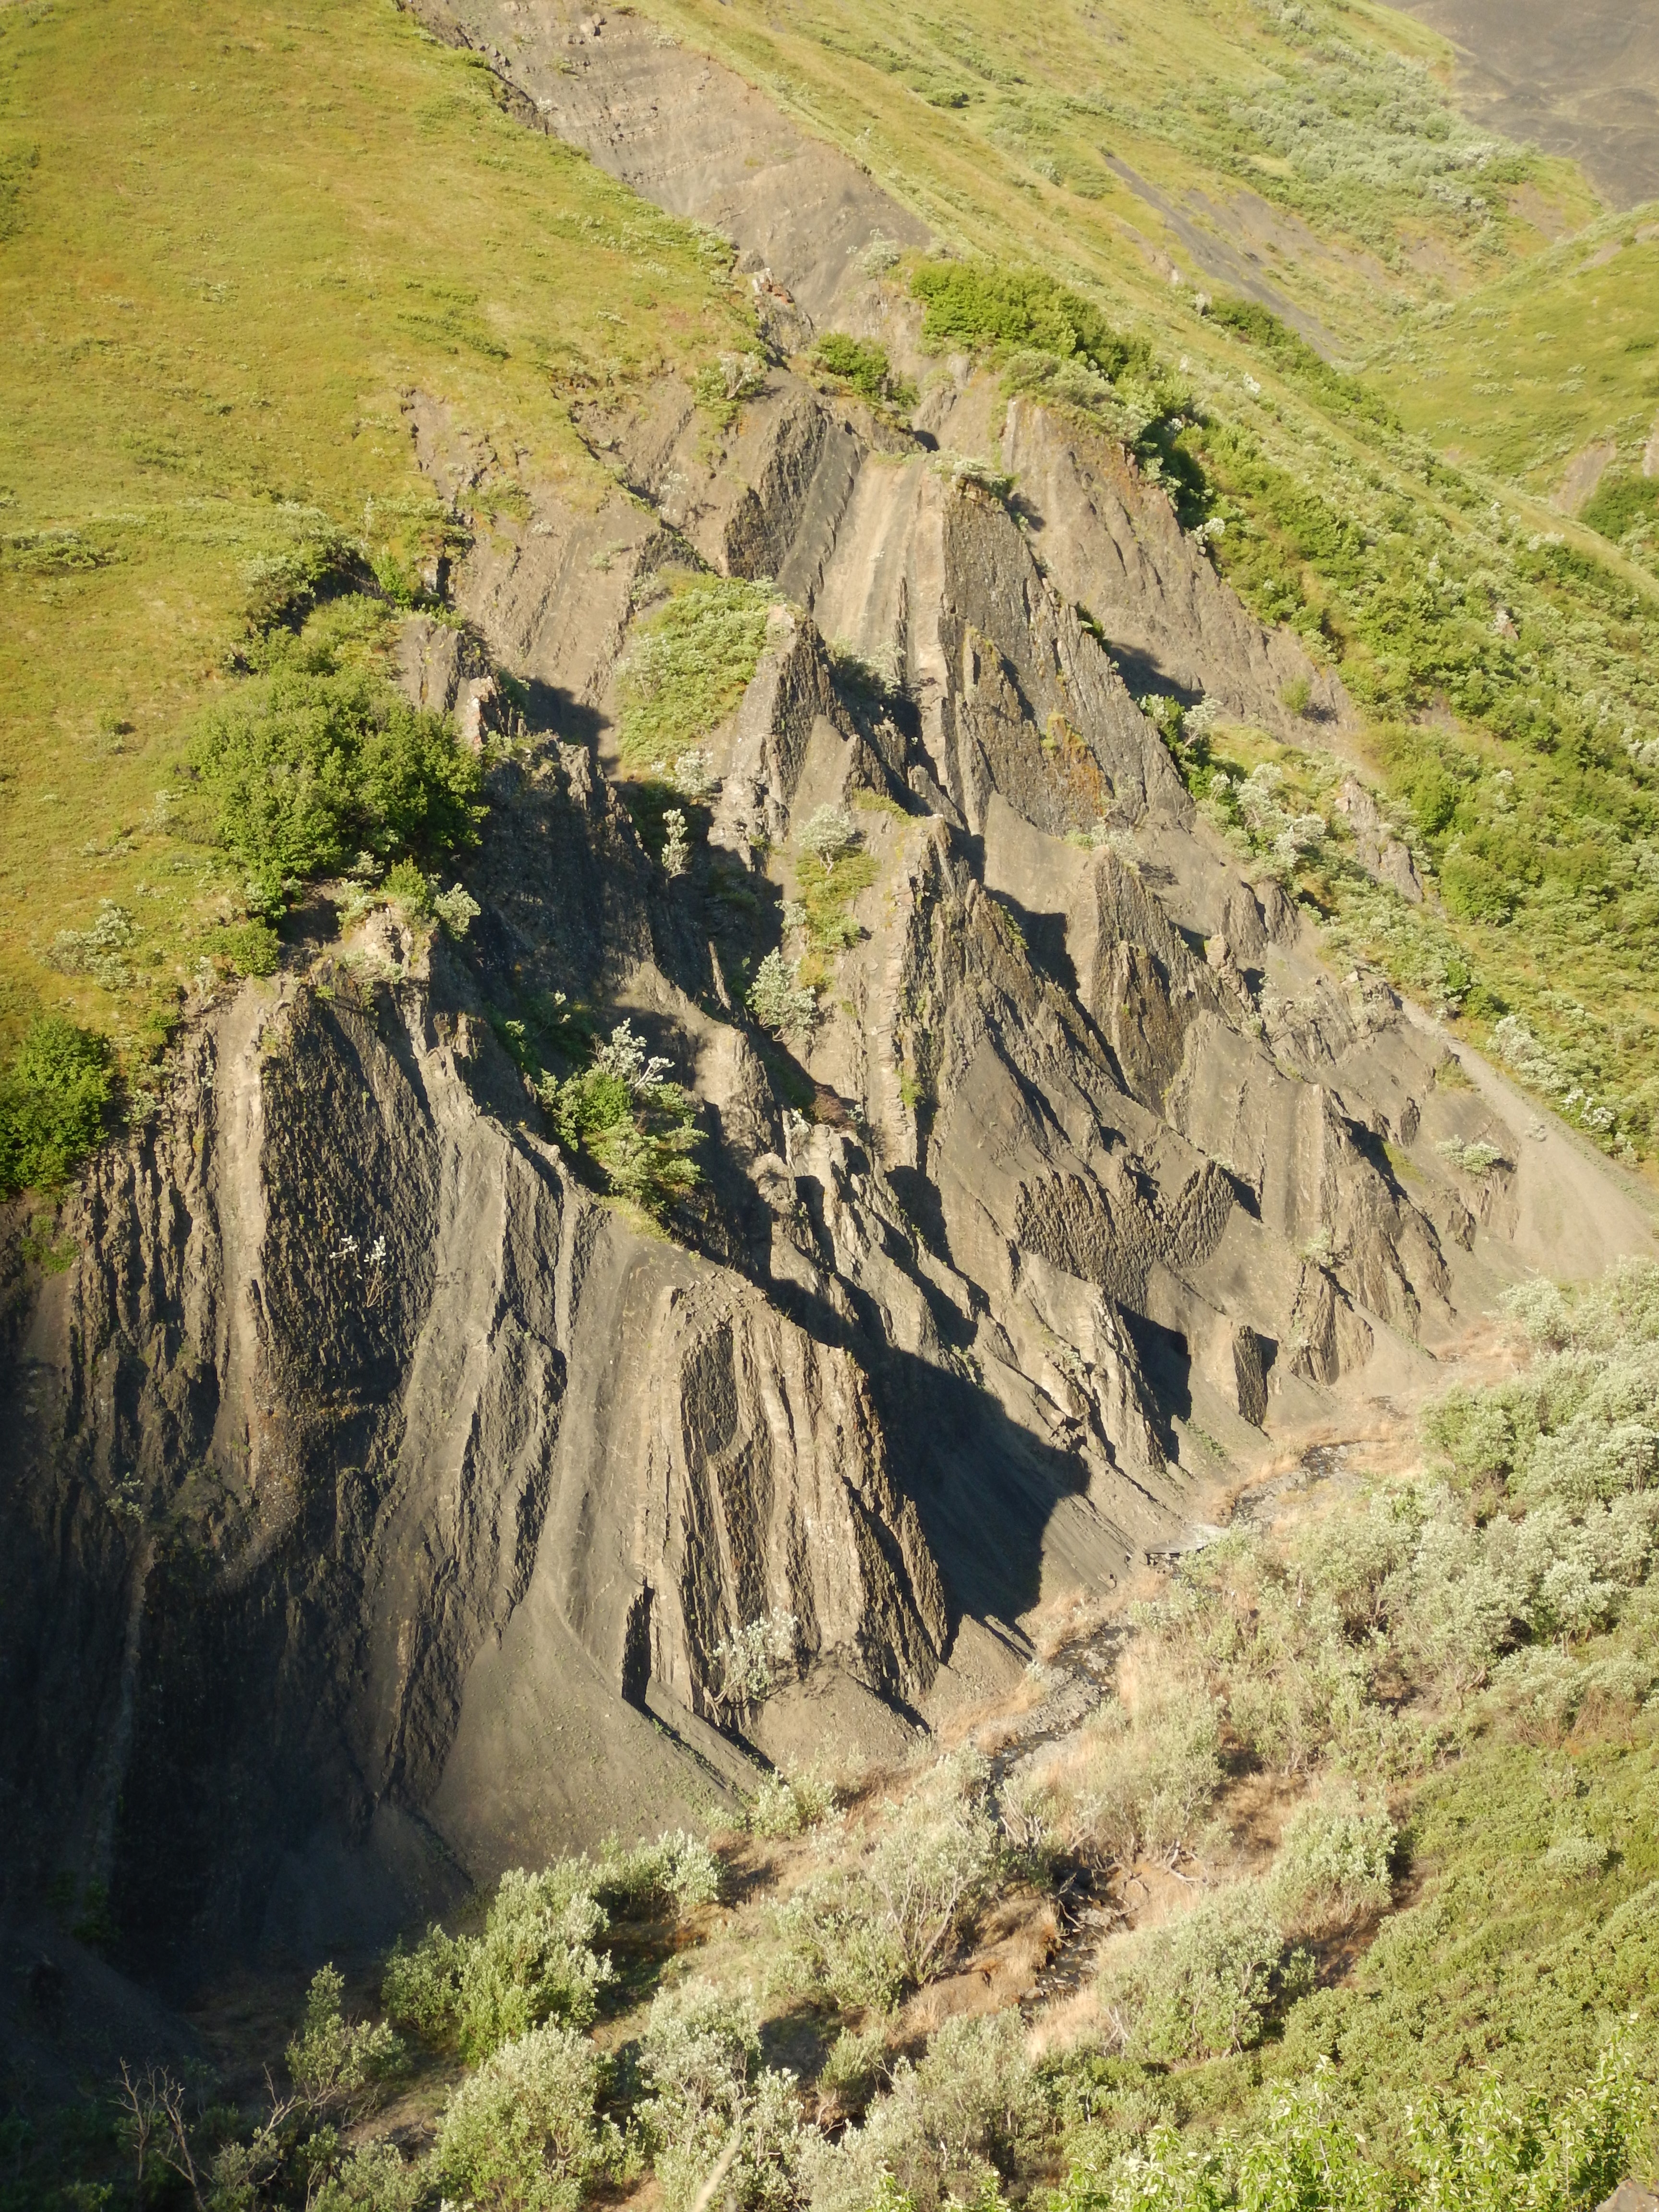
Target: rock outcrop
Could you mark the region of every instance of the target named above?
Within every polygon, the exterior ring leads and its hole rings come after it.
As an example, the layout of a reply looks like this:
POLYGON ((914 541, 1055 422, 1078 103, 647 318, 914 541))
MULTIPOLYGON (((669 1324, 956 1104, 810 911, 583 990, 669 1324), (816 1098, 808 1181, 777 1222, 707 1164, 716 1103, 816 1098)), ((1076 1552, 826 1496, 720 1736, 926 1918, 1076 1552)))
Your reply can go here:
MULTIPOLYGON (((1253 625, 1140 479, 1022 401, 1005 428, 1033 490, 1013 508, 902 430, 773 365, 720 447, 672 380, 591 430, 629 485, 584 515, 532 480, 448 581, 466 632, 410 627, 402 666, 416 696, 477 708, 503 672, 530 715, 489 766, 490 824, 467 884, 481 910, 464 943, 418 939, 386 916, 299 945, 283 974, 192 1010, 161 1109, 99 1160, 62 1215, 72 1263, 44 1275, 13 1244, 0 1416, 10 1443, 0 1541, 0 1753, 14 1912, 61 1879, 106 1887, 125 1965, 174 1987, 228 1957, 369 1944, 502 1865, 687 1817, 745 1772, 742 1741, 896 1741, 1019 1668, 1034 1608, 1176 1547, 1220 1478, 1370 1402, 1408 1401, 1504 1277, 1536 1263, 1578 1273, 1649 1234, 1612 1179, 1370 975, 1334 976, 1277 884, 1250 879, 1195 811, 1124 674, 1127 647, 1241 712, 1278 694, 1293 648, 1253 625), (617 665, 653 570, 690 554, 729 574, 781 580, 754 682, 706 745, 714 782, 687 874, 661 871, 607 781, 617 665), (514 1052, 525 1010, 575 1002, 637 1025, 698 1097, 706 1197, 669 1235, 600 1195, 556 1144, 514 1052), (810 1036, 769 1039, 744 1012, 740 984, 767 950, 804 942, 781 908, 808 816, 847 804, 864 859, 836 941, 820 947, 819 1019, 810 1036), (788 1693, 758 1717, 728 1691, 732 1637, 769 1621, 788 1693), (1501 1159, 1484 1180, 1455 1164, 1478 1142, 1501 1159)), ((563 108, 526 71, 526 115, 586 134, 675 206, 695 197, 650 162, 648 30, 625 18, 586 34, 563 108)), ((847 164, 824 258, 786 268, 807 312, 837 295, 861 238, 909 234, 847 164)), ((513 468, 434 401, 414 398, 410 433, 435 485, 460 507, 513 468)), ((501 7, 467 32, 510 75, 541 17, 501 7)), ((1408 897, 1385 823, 1350 811, 1408 897)), ((1001 413, 994 386, 965 375, 953 404, 1001 413)), ((775 118, 782 162, 810 157, 775 118)))

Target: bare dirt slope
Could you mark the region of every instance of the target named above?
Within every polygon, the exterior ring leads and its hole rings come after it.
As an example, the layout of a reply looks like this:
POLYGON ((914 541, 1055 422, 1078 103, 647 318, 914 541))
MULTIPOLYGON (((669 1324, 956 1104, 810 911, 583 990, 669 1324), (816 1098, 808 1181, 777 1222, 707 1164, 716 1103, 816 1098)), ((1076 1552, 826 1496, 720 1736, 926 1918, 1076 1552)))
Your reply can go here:
POLYGON ((1624 209, 1659 197, 1659 15, 1647 0, 1583 0, 1565 8, 1554 0, 1399 0, 1399 4, 1455 41, 1461 57, 1455 94, 1467 113, 1480 125, 1577 161, 1609 206, 1624 209))

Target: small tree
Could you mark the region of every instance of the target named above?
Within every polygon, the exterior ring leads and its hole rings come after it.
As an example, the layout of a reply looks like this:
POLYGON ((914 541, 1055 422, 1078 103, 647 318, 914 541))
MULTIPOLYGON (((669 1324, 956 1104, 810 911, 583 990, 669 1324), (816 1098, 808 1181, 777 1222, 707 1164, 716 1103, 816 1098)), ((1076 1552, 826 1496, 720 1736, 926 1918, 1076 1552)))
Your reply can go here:
POLYGON ((787 963, 780 951, 774 949, 764 957, 746 996, 746 1004, 762 1026, 781 1036, 810 1033, 817 1020, 817 993, 799 982, 799 964, 787 963))
POLYGON ((286 2050, 287 2064, 297 2094, 313 2116, 332 2119, 352 2120, 373 2106, 404 2058, 403 2045, 386 2022, 347 2024, 341 2010, 343 1979, 331 1964, 318 1971, 310 1985, 303 2023, 286 2050))
POLYGON ((734 1630, 715 1647, 711 1657, 720 1671, 714 1702, 727 1711, 740 1711, 762 1703, 776 1686, 780 1671, 795 1662, 799 1631, 798 1616, 775 1607, 768 1614, 734 1630))
POLYGON ((823 805, 816 810, 799 834, 797 841, 803 851, 811 854, 826 871, 859 842, 859 830, 849 811, 842 805, 823 805))

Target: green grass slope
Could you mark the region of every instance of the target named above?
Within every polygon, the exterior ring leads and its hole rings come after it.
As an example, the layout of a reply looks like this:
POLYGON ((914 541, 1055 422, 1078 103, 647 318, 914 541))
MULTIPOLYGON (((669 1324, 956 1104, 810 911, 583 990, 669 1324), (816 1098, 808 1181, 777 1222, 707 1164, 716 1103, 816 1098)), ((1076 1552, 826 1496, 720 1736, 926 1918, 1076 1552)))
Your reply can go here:
POLYGON ((1643 480, 1645 452, 1659 428, 1659 210, 1604 221, 1550 249, 1522 272, 1511 272, 1459 301, 1422 310, 1409 330, 1374 361, 1370 371, 1410 427, 1450 456, 1479 464, 1544 496, 1556 496, 1617 540, 1643 515, 1652 520, 1655 500, 1626 493, 1622 510, 1604 495, 1643 480))
POLYGON ((1106 13, 1081 0, 1018 13, 983 0, 888 9, 870 0, 807 0, 785 12, 738 0, 648 0, 647 12, 732 65, 857 157, 957 247, 1034 260, 1060 273, 1089 272, 1141 312, 1158 313, 1171 258, 1189 278, 1196 267, 1184 225, 1259 264, 1261 276, 1357 356, 1376 344, 1377 321, 1506 269, 1599 211, 1576 171, 1471 131, 1449 103, 1451 48, 1412 19, 1363 0, 1258 6, 1247 0, 1187 0, 1106 13), (1162 208, 1136 192, 1126 171, 1151 186, 1162 208))
POLYGON ((252 614, 269 613, 323 558, 344 559, 387 605, 410 597, 422 562, 453 529, 417 471, 402 400, 413 389, 441 396, 462 422, 585 500, 606 484, 569 428, 568 397, 699 360, 747 335, 719 246, 647 207, 571 152, 501 112, 487 71, 434 42, 386 0, 295 0, 278 12, 231 0, 165 9, 24 0, 0 9, 0 1051, 41 1012, 65 1013, 114 1038, 131 1075, 140 1071, 202 957, 218 958, 244 904, 241 881, 180 805, 179 765, 197 709, 249 680, 231 672, 252 614))

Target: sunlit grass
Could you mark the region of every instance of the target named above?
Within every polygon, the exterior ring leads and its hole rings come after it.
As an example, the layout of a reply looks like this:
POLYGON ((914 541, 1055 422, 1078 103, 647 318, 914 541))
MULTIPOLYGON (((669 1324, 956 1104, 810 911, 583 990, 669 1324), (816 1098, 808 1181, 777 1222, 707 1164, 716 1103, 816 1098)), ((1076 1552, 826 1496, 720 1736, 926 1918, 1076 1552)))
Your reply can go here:
POLYGON ((693 365, 746 331, 719 246, 644 204, 574 154, 502 113, 477 61, 439 46, 384 0, 295 0, 277 14, 236 0, 158 10, 88 0, 73 7, 21 5, 0 12, 0 173, 13 187, 0 237, 0 1028, 3 1045, 37 1006, 63 1006, 131 1039, 169 1005, 225 906, 218 861, 167 826, 183 729, 198 702, 223 687, 257 561, 277 555, 323 519, 405 567, 434 525, 434 500, 417 469, 404 400, 415 389, 434 395, 513 466, 591 503, 608 484, 571 429, 571 393, 645 377, 665 361, 693 365), (111 898, 133 915, 132 984, 116 994, 48 964, 55 933, 84 925, 111 898))
POLYGON ((1373 377, 1389 392, 1406 422, 1437 447, 1477 460, 1542 493, 1557 489, 1572 457, 1599 441, 1615 448, 1612 466, 1639 467, 1641 453, 1659 420, 1659 208, 1607 220, 1459 304, 1430 311, 1374 364, 1373 377))

